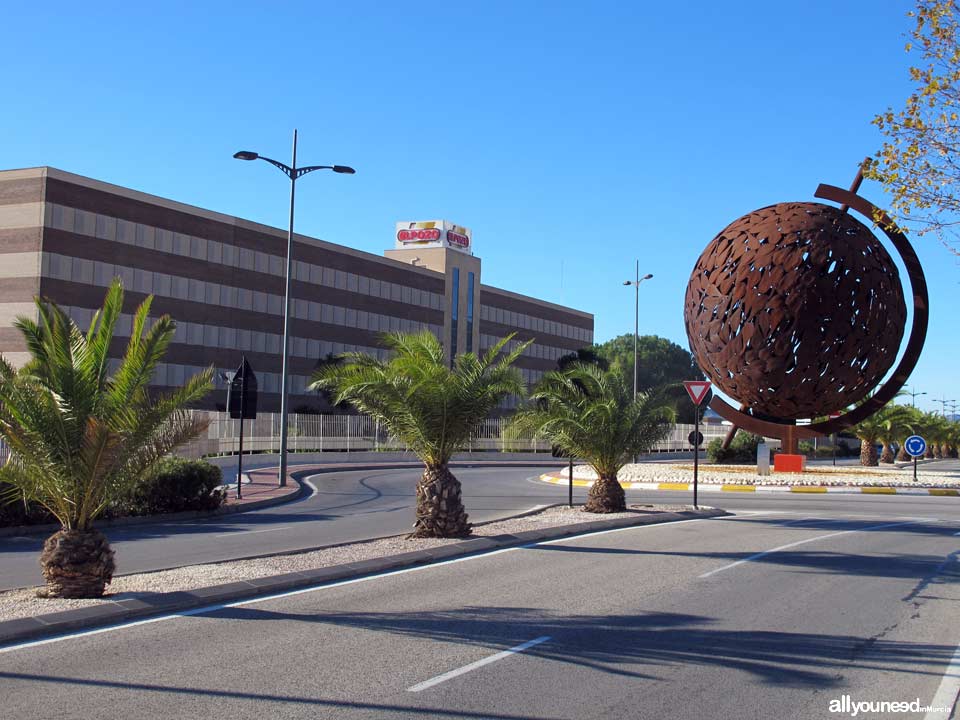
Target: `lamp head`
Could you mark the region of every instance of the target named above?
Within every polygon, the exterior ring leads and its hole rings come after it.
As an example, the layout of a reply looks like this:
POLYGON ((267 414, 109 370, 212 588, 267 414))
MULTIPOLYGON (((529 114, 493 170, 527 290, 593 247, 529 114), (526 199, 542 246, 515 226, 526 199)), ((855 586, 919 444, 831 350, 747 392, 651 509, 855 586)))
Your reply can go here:
POLYGON ((334 172, 338 173, 347 174, 355 174, 355 170, 351 167, 347 166, 335 165, 332 168, 334 172))
POLYGON ((628 286, 632 285, 632 282, 628 280, 629 281, 624 281, 623 284, 624 286, 628 286))
POLYGON ((654 276, 651 274, 647 274, 641 279, 646 280, 650 279, 654 276))
POLYGON ((239 151, 232 156, 236 159, 245 160, 249 161, 258 159, 259 157, 258 153, 250 151, 239 151))

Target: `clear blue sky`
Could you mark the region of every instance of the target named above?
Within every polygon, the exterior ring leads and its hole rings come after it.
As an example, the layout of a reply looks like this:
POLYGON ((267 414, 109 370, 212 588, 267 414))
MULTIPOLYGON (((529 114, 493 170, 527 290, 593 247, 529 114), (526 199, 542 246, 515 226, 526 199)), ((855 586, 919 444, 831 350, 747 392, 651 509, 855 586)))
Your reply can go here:
MULTIPOLYGON (((357 175, 314 174, 298 185, 298 231, 378 254, 392 245, 394 221, 443 218, 472 228, 485 282, 595 313, 597 341, 633 330, 633 291, 620 284, 632 275, 635 258, 655 278, 641 286, 641 333, 663 335, 687 347, 681 308, 688 276, 701 250, 724 225, 749 211, 777 201, 810 200, 818 182, 848 186, 859 161, 881 143, 870 121, 874 114, 901 103, 909 91, 905 45, 911 3, 898 0, 714 3, 541 2, 427 3, 408 2, 197 3, 15 3, 5 8, 0 34, 5 59, 0 81, 0 168, 48 165, 260 222, 285 227, 288 189, 282 176, 264 163, 239 163, 230 155, 245 148, 288 161, 291 130, 299 127, 302 163, 354 165, 357 175)), ((955 304, 960 273, 955 257, 929 238, 917 242, 931 290, 931 323, 926 350, 910 384, 929 393, 916 404, 933 410, 932 396, 960 399, 954 368, 958 347, 955 304)), ((880 187, 865 183, 860 194, 883 205, 880 187)))

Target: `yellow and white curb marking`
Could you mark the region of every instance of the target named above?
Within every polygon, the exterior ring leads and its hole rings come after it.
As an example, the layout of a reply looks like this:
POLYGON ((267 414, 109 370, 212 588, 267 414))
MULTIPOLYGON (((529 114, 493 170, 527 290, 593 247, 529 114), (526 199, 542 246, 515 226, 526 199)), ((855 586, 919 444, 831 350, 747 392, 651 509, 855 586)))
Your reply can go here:
MULTIPOLYGON (((868 486, 818 486, 796 485, 757 485, 735 484, 698 483, 698 490, 702 492, 779 493, 789 492, 794 493, 819 493, 906 495, 960 496, 960 490, 951 488, 927 488, 868 486)), ((620 482, 624 489, 656 491, 692 491, 692 483, 674 482, 620 482)), ((569 481, 566 473, 543 473, 539 479, 544 482, 563 485, 567 485, 569 481)), ((574 479, 573 485, 579 487, 591 487, 594 481, 574 479)))

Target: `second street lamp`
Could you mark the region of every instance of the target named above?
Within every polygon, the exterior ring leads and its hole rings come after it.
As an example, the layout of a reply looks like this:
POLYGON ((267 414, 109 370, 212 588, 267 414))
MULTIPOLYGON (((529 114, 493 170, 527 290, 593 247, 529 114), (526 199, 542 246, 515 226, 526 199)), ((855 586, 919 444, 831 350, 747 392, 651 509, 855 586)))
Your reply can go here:
POLYGON ((623 286, 634 286, 635 290, 635 321, 634 344, 634 354, 633 363, 634 367, 633 380, 633 396, 636 400, 637 393, 638 365, 637 357, 638 349, 638 331, 639 309, 639 285, 644 281, 652 278, 653 274, 647 274, 641 278, 639 275, 639 260, 636 261, 636 272, 634 281, 624 281, 623 286))
POLYGON ((292 164, 288 165, 251 151, 240 151, 234 154, 233 158, 250 161, 261 159, 280 169, 290 180, 290 202, 288 235, 287 239, 283 326, 281 382, 280 456, 279 485, 286 486, 288 422, 288 368, 292 262, 294 227, 295 190, 297 178, 317 170, 331 170, 337 173, 354 174, 355 170, 351 167, 339 165, 318 165, 297 167, 297 129, 293 133, 292 164))

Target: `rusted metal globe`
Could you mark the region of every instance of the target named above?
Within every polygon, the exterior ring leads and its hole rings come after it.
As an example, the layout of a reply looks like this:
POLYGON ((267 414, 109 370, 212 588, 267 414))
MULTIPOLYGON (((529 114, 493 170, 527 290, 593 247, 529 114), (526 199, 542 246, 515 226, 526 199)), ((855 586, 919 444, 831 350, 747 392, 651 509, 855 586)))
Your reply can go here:
POLYGON ((905 327, 906 309, 898 270, 887 252, 867 226, 845 212, 822 203, 780 203, 751 212, 730 224, 710 242, 698 260, 690 278, 685 299, 685 323, 691 350, 705 374, 724 394, 748 406, 753 414, 786 420, 824 416, 861 400, 878 384, 895 361, 905 327))

